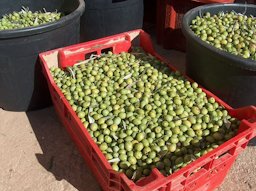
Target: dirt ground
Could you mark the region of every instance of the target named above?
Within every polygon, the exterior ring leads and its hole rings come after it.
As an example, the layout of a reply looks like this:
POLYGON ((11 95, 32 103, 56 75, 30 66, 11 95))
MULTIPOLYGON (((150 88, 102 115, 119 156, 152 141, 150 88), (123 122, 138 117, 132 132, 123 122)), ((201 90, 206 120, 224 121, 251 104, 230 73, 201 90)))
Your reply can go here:
MULTIPOLYGON (((79 154, 75 146, 66 132, 56 115, 52 106, 41 110, 26 113, 24 112, 8 112, 0 109, 0 191, 91 191, 98 191, 100 188, 96 180, 92 175, 90 171, 79 154)), ((256 180, 255 176, 256 172, 256 146, 249 146, 238 158, 221 187, 216 190, 221 191, 256 191, 256 180)), ((184 58, 184 54, 173 51, 162 51, 162 54, 174 62, 177 67, 184 71, 184 58)))

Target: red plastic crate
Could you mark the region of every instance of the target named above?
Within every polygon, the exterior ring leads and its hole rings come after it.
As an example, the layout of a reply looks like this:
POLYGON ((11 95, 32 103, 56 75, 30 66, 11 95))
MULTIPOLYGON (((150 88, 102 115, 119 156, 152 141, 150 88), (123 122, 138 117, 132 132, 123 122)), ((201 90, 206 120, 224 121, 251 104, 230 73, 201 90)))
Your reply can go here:
POLYGON ((173 49, 181 51, 185 51, 186 47, 186 42, 185 38, 182 33, 181 29, 181 25, 184 14, 191 9, 198 6, 211 3, 232 3, 235 1, 233 0, 158 0, 157 3, 157 42, 167 49, 173 49))
POLYGON ((40 58, 44 74, 47 80, 55 109, 60 119, 75 143, 84 159, 96 177, 103 190, 120 191, 186 191, 197 191, 212 190, 220 185, 239 153, 245 149, 250 139, 255 136, 256 126, 256 107, 251 107, 236 109, 232 108, 208 91, 203 89, 206 94, 215 98, 218 103, 222 105, 228 110, 229 114, 241 120, 239 130, 237 135, 217 148, 169 176, 165 177, 155 168, 150 175, 140 180, 135 183, 131 180, 127 178, 125 174, 114 171, 103 154, 71 107, 59 88, 58 88, 50 74, 49 67, 54 66, 58 66, 62 68, 73 65, 79 61, 85 59, 88 55, 92 53, 100 55, 104 51, 112 50, 115 53, 125 52, 129 51, 132 45, 139 45, 147 52, 167 63, 170 69, 175 70, 165 59, 160 56, 154 51, 152 43, 148 34, 141 30, 136 30, 92 41, 71 46, 50 51, 40 54, 40 58))

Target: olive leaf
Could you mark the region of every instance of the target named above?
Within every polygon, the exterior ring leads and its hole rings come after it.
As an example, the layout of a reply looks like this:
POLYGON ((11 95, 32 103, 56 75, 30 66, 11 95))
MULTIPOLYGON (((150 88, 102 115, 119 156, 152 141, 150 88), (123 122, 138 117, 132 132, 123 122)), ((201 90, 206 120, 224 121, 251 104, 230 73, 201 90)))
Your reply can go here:
POLYGON ((134 172, 131 179, 134 180, 136 177, 137 171, 134 171, 134 172))
POLYGON ((111 136, 116 140, 118 140, 118 137, 114 134, 111 136))
POLYGON ((110 163, 113 163, 120 162, 120 159, 119 158, 115 158, 107 161, 110 163))
POLYGON ((113 118, 113 116, 106 116, 105 119, 106 120, 113 118))
POLYGON ((223 121, 226 128, 229 129, 230 128, 232 123, 225 117, 223 121))
POLYGON ((122 79, 126 80, 128 79, 131 78, 132 74, 133 73, 131 73, 129 74, 122 79))
POLYGON ((77 66, 82 64, 86 64, 93 60, 94 60, 98 57, 92 57, 94 58, 90 58, 86 60, 82 61, 79 62, 74 64, 74 66, 77 66))
POLYGON ((94 109, 90 106, 88 110, 89 110, 88 113, 88 119, 90 124, 96 123, 95 122, 94 118, 90 116, 90 114, 93 110, 94 109))
POLYGON ((75 74, 71 67, 67 67, 68 72, 70 73, 73 79, 75 79, 75 74))
POLYGON ((127 89, 130 89, 135 83, 136 82, 132 83, 126 86, 127 89))
POLYGON ((194 162, 197 158, 193 155, 191 155, 192 162, 193 160, 194 162))
POLYGON ((123 125, 123 127, 126 131, 127 127, 126 129, 126 125, 125 121, 122 121, 123 125))
POLYGON ((159 152, 160 159, 161 159, 166 156, 169 152, 166 150, 167 151, 159 152))
POLYGON ((98 55, 92 54, 91 54, 89 58, 90 59, 94 58, 98 58, 98 55))
POLYGON ((38 25, 38 17, 36 17, 34 21, 34 25, 38 25))

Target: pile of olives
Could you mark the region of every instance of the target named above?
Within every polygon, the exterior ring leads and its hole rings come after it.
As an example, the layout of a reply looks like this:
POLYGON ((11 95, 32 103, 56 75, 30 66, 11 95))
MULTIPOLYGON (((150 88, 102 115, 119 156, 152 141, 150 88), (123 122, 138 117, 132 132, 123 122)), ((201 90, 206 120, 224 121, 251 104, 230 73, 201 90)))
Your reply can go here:
POLYGON ((219 49, 226 51, 232 54, 244 57, 249 59, 256 60, 256 17, 235 13, 236 12, 224 13, 222 12, 215 15, 211 15, 208 11, 203 17, 197 16, 192 22, 190 26, 194 33, 204 41, 214 46, 219 49))
POLYGON ((136 181, 142 177, 149 175, 153 168, 158 168, 161 173, 167 176, 190 163, 218 146, 235 135, 239 125, 239 121, 229 116, 228 112, 211 97, 207 97, 197 83, 191 83, 178 72, 173 72, 163 63, 151 55, 147 54, 138 48, 133 48, 131 53, 114 54, 110 52, 100 56, 94 56, 90 59, 77 64, 64 70, 54 67, 50 68, 54 81, 61 90, 82 122, 115 171, 123 172, 131 179, 136 181))
POLYGON ((43 12, 39 11, 33 12, 28 9, 23 7, 21 11, 17 12, 14 12, 3 16, 0 20, 0 31, 3 30, 19 29, 28 27, 32 27, 40 25, 59 20, 62 16, 62 14, 56 11, 54 12, 47 12, 44 8, 44 11, 43 12))

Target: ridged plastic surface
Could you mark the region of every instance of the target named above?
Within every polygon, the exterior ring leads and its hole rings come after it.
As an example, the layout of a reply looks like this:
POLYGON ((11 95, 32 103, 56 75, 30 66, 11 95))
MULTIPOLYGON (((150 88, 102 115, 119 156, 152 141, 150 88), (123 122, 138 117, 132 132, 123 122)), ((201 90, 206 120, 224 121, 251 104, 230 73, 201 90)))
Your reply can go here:
MULTIPOLYGON (((69 103, 59 89, 50 74, 49 66, 58 66, 63 68, 74 65, 77 61, 84 60, 87 55, 93 52, 99 55, 103 52, 111 49, 114 53, 127 52, 134 44, 141 47, 147 52, 160 59, 165 62, 167 61, 154 51, 149 35, 140 30, 136 30, 89 42, 50 51, 40 54, 41 63, 43 68, 43 72, 46 77, 55 109, 60 119, 73 139, 77 146, 86 163, 91 169, 97 179, 103 190, 110 191, 188 191, 197 191, 212 190, 220 185, 239 153, 245 149, 250 139, 255 136, 256 124, 256 108, 252 106, 247 108, 233 109, 208 91, 203 89, 206 94, 215 98, 217 102, 224 106, 228 110, 229 114, 242 120, 238 134, 234 137, 209 153, 199 158, 185 167, 165 178, 157 169, 154 169, 149 176, 142 179, 135 183, 131 180, 127 178, 125 174, 121 173, 115 172, 97 145, 90 136, 87 130, 71 107, 69 103)), ((176 70, 169 63, 170 70, 176 70)))

